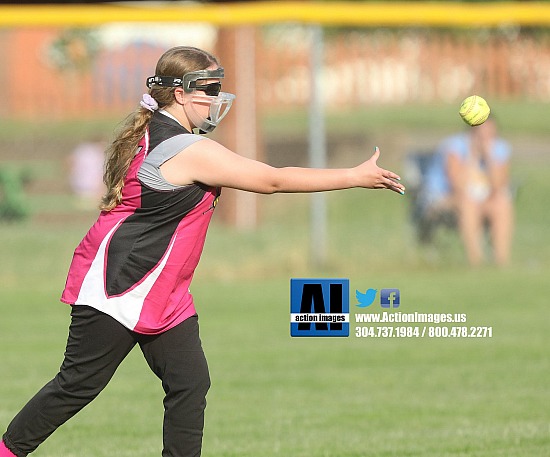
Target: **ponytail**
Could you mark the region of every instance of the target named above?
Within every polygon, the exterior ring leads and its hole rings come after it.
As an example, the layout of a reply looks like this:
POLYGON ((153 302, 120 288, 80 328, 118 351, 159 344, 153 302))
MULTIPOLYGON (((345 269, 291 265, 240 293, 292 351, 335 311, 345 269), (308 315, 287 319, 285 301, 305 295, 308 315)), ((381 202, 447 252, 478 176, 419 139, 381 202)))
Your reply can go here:
POLYGON ((140 108, 126 118, 120 130, 106 152, 106 162, 103 180, 107 188, 107 192, 103 197, 99 208, 104 211, 110 211, 120 203, 122 199, 122 193, 125 177, 136 152, 139 142, 144 135, 148 124, 153 114, 153 112, 145 108, 140 108))

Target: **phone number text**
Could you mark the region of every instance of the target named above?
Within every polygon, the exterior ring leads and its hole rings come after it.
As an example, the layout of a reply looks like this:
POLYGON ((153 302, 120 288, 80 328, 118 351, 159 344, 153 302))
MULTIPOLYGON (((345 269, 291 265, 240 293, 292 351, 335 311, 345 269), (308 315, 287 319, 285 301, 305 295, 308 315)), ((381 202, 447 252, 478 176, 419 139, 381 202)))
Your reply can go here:
POLYGON ((363 338, 435 338, 491 338, 493 335, 493 327, 483 326, 393 326, 357 326, 355 330, 355 336, 363 338))

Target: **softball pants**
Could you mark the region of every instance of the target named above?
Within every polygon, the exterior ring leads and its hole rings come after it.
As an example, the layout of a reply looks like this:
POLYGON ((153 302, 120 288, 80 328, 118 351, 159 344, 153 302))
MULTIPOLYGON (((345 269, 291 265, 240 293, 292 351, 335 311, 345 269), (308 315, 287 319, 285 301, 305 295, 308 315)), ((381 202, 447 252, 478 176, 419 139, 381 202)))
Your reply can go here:
POLYGON ((143 335, 130 331, 108 315, 86 306, 73 306, 66 351, 59 373, 28 402, 12 421, 2 439, 6 447, 18 457, 23 457, 32 452, 60 426, 93 400, 107 384, 120 364, 137 343, 149 366, 162 382, 164 393, 163 457, 199 457, 201 452, 206 394, 210 386, 208 368, 199 337, 198 317, 194 316, 160 335, 143 335))

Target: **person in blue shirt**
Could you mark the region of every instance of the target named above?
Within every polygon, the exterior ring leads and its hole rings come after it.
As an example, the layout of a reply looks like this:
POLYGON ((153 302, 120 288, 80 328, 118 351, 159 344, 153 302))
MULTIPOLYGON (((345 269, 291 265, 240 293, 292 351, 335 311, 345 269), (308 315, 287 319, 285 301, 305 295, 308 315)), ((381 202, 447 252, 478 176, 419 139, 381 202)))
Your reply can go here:
POLYGON ((483 262, 483 254, 482 237, 485 223, 489 227, 495 262, 500 266, 509 263, 513 223, 513 208, 509 180, 509 164, 511 148, 508 142, 498 136, 497 126, 494 118, 489 118, 484 124, 471 128, 466 132, 448 137, 440 143, 425 178, 423 197, 428 214, 452 209, 456 214, 459 228, 469 263, 475 266, 483 262))

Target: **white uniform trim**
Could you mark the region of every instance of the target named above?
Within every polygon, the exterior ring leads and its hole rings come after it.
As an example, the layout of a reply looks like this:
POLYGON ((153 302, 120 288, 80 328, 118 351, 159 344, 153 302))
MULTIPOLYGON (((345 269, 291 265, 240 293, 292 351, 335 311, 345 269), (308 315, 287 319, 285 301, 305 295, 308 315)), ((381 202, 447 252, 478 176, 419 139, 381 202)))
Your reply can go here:
POLYGON ((123 221, 123 219, 112 229, 103 240, 93 261, 84 279, 75 305, 93 304, 94 308, 112 317, 130 329, 134 329, 139 320, 145 299, 163 270, 176 240, 176 235, 171 241, 166 252, 160 262, 144 279, 141 283, 119 296, 107 297, 105 290, 105 280, 104 275, 107 256, 106 250, 109 241, 116 230, 123 221))

